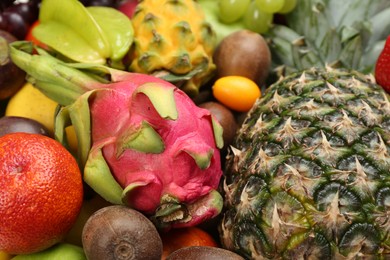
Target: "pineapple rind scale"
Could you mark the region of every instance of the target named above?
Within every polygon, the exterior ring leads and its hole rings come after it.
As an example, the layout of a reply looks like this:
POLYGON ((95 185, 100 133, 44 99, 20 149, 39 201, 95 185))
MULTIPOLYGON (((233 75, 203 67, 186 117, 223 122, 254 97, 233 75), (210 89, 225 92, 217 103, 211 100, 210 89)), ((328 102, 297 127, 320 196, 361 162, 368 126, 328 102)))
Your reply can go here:
POLYGON ((252 108, 238 133, 227 158, 224 183, 225 211, 220 226, 221 241, 225 247, 241 254, 248 259, 295 259, 312 257, 316 259, 351 259, 362 257, 384 259, 389 258, 390 202, 390 147, 389 100, 372 78, 355 71, 328 68, 315 68, 295 73, 281 79, 271 86, 252 108))

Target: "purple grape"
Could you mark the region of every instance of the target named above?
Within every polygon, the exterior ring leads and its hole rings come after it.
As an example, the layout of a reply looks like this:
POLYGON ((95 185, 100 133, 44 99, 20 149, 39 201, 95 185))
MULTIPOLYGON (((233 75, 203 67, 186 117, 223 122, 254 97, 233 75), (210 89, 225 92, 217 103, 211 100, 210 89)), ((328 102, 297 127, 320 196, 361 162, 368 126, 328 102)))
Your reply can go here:
POLYGON ((50 133, 46 127, 39 122, 33 119, 23 117, 15 116, 4 116, 0 118, 0 136, 2 136, 10 133, 21 132, 28 133, 39 134, 51 137, 50 133))
POLYGON ((15 13, 19 14, 28 24, 32 24, 33 23, 38 19, 39 11, 38 5, 37 3, 33 1, 29 1, 28 3, 21 3, 13 5, 9 7, 5 10, 6 12, 15 13))
POLYGON ((26 23, 21 15, 17 13, 7 12, 9 11, 5 11, 2 13, 0 13, 0 29, 4 30, 10 33, 16 37, 17 39, 22 40, 24 39, 29 29, 29 24, 26 23))
POLYGON ((13 4, 14 0, 1 0, 0 3, 0 11, 3 11, 7 8, 13 4))
POLYGON ((79 0, 84 6, 88 6, 90 1, 91 0, 79 0))
POLYGON ((117 1, 115 0, 90 0, 88 4, 88 6, 100 6, 115 7, 117 3, 117 1))

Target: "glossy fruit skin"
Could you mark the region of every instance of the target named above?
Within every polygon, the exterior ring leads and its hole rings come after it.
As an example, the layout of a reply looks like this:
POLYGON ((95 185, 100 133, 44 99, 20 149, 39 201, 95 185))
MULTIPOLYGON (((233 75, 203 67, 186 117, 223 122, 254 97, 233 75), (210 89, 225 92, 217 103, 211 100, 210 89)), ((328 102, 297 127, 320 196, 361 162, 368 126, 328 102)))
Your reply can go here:
POLYGON ((254 1, 252 1, 244 14, 243 18, 243 22, 246 28, 254 32, 256 32, 262 34, 267 33, 272 23, 274 14, 272 13, 267 13, 259 9, 254 1))
POLYGON ((286 14, 290 12, 296 7, 297 3, 298 0, 285 0, 283 7, 277 12, 281 14, 286 14))
POLYGON ((239 76, 227 76, 217 79, 212 88, 213 94, 216 99, 223 104, 229 108, 239 112, 247 112, 252 107, 255 102, 260 96, 261 92, 258 86, 251 80, 245 77, 239 76))
POLYGON ((208 101, 210 102, 205 102, 200 104, 199 107, 204 108, 210 111, 212 115, 216 116, 215 117, 221 125, 223 129, 223 134, 224 146, 225 150, 233 141, 233 139, 238 128, 238 125, 235 119, 233 112, 225 106, 218 102, 212 101, 208 101))
POLYGON ((259 10, 263 11, 267 13, 275 13, 282 9, 284 5, 285 1, 286 0, 255 0, 255 2, 259 10))
POLYGON ((228 24, 231 23, 238 21, 242 16, 248 7, 250 0, 220 0, 218 1, 219 9, 219 17, 221 21, 228 24))
MULTIPOLYGON (((28 82, 23 85, 19 91, 10 98, 7 104, 5 111, 5 116, 14 116, 28 118, 36 121, 43 125, 48 131, 50 136, 54 136, 54 122, 55 112, 58 104, 46 96, 40 91, 28 82)), ((65 129, 68 136, 68 140, 69 146, 71 151, 77 151, 77 138, 73 126, 71 126, 65 129)))
POLYGON ((181 248, 192 246, 204 246, 217 247, 219 246, 215 239, 208 233, 202 229, 197 227, 191 227, 187 228, 183 228, 170 230, 170 231, 165 233, 161 233, 161 237, 163 244, 163 252, 162 259, 166 259, 166 257, 175 251, 181 248))
POLYGON ((47 248, 62 240, 74 223, 80 210, 83 199, 83 190, 81 174, 76 161, 68 151, 58 142, 51 138, 39 134, 13 133, 0 137, 0 214, 1 218, 0 227, 0 249, 11 254, 22 254, 38 252, 47 248))
POLYGON ((138 1, 136 0, 124 0, 126 1, 121 1, 118 5, 117 9, 123 13, 131 19, 133 16, 135 12, 136 8, 138 4, 138 1))
POLYGON ((28 31, 31 24, 38 19, 39 9, 39 0, 31 0, 26 2, 18 2, 14 1, 14 3, 4 3, 2 7, 3 10, 0 13, 0 29, 4 30, 10 33, 16 37, 20 40, 24 39, 28 31))
POLYGON ((16 66, 12 61, 9 55, 9 51, 8 44, 17 40, 13 35, 5 31, 0 29, 0 100, 4 100, 7 99, 13 95, 21 88, 25 81, 25 77, 26 73, 16 66))
POLYGON ((50 134, 48 130, 40 123, 35 120, 29 118, 10 116, 4 116, 0 118, 0 136, 2 136, 10 133, 21 132, 28 133, 45 135, 46 136, 50 136, 50 134))
POLYGON ((378 84, 383 87, 386 92, 390 94, 390 36, 389 36, 386 41, 384 48, 380 54, 377 60, 375 70, 375 78, 378 84))
POLYGON ((33 87, 33 85, 27 82, 15 95, 11 97, 7 105, 5 113, 6 116, 18 116, 23 117, 30 118, 39 122, 47 128, 51 134, 53 134, 54 128, 54 118, 55 110, 58 104, 44 95, 44 94, 37 89, 33 87))

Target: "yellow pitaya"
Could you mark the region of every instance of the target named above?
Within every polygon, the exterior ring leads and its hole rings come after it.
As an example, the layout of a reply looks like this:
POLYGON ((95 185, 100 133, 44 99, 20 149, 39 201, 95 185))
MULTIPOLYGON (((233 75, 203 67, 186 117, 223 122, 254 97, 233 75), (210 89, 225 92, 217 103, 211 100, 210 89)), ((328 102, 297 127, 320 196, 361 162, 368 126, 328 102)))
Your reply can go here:
POLYGON ((195 96, 198 92, 200 87, 212 77, 216 67, 212 60, 212 56, 217 43, 216 33, 207 21, 202 8, 196 1, 192 0, 140 0, 132 19, 132 23, 134 28, 134 45, 131 52, 131 64, 129 69, 134 72, 153 74, 157 74, 167 80, 176 84, 190 96, 195 96))

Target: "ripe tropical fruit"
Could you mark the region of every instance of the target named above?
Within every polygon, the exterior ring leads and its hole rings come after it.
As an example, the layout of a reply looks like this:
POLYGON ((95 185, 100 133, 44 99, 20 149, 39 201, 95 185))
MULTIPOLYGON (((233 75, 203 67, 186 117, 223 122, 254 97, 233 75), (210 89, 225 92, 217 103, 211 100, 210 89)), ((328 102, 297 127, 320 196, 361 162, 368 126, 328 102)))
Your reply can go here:
POLYGON ((376 84, 372 75, 368 76, 355 71, 313 68, 302 73, 296 73, 281 79, 270 87, 252 108, 237 135, 227 159, 226 178, 224 184, 226 209, 220 227, 223 246, 239 253, 249 259, 388 259, 390 254, 389 218, 390 206, 390 103, 386 94, 380 86, 376 84))
POLYGON ((261 95, 261 91, 258 85, 253 81, 248 78, 241 76, 224 76, 216 80, 212 88, 213 96, 220 102, 229 108, 233 110, 241 112, 248 112, 255 102, 261 95))
POLYGON ((146 0, 140 1, 133 16, 132 21, 134 29, 134 47, 132 53, 130 70, 134 72, 165 75, 163 78, 169 81, 176 82, 185 82, 179 87, 192 97, 196 95, 201 85, 211 78, 215 69, 215 65, 212 60, 212 55, 216 45, 216 35, 211 25, 207 22, 202 8, 196 1, 190 0, 180 0, 176 1, 166 0, 146 0))
POLYGON ((20 254, 31 253, 43 250, 62 240, 77 218, 83 201, 83 188, 81 174, 75 159, 60 143, 51 138, 39 134, 13 133, 0 137, 0 144, 0 250, 13 254, 20 254))
POLYGON ((220 150, 223 146, 222 127, 210 112, 197 106, 189 96, 171 83, 147 74, 133 73, 96 65, 67 63, 41 51, 41 55, 33 55, 23 50, 28 50, 26 42, 19 42, 11 46, 11 55, 15 64, 23 68, 40 89, 63 106, 58 113, 56 119, 56 139, 62 141, 66 139, 63 129, 70 124, 75 127, 79 146, 78 153, 79 164, 85 181, 89 185, 106 200, 114 204, 124 204, 143 212, 152 218, 159 227, 164 228, 191 226, 196 225, 219 214, 222 208, 222 198, 217 189, 222 175, 220 150))

